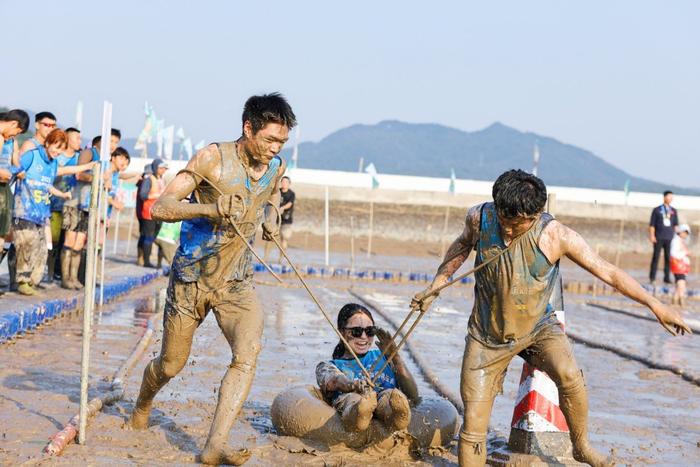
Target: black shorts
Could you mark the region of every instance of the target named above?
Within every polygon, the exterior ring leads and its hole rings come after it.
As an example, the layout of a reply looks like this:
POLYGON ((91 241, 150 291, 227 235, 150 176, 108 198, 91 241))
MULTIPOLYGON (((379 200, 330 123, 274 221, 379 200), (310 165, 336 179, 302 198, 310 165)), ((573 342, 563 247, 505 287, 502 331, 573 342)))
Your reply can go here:
POLYGON ((88 211, 79 210, 79 218, 75 232, 87 234, 88 231, 89 213, 88 211))
POLYGON ((686 280, 686 274, 675 274, 674 272, 675 281, 677 282, 681 280, 686 280))

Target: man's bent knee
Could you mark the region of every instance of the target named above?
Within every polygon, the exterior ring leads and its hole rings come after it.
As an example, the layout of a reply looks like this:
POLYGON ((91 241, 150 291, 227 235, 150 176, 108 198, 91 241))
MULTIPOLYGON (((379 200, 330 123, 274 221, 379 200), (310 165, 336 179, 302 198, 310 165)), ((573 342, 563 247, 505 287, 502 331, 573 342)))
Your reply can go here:
POLYGON ((156 364, 160 367, 161 372, 163 376, 169 380, 176 376, 184 367, 187 361, 187 356, 183 357, 178 356, 176 357, 170 357, 166 356, 159 359, 156 364))
POLYGON ((575 367, 569 371, 564 372, 557 384, 559 392, 563 395, 573 394, 585 388, 585 381, 583 375, 583 371, 575 367))

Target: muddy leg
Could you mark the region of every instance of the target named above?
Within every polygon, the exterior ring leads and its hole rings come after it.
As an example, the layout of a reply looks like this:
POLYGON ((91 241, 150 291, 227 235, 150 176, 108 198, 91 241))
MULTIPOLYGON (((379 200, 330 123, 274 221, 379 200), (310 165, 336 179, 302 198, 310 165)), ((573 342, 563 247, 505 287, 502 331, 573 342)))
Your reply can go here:
POLYGON ((536 344, 530 349, 526 358, 529 363, 548 374, 558 387, 559 392, 560 406, 569 427, 574 459, 595 466, 609 466, 614 464, 591 446, 588 437, 588 403, 586 390, 582 373, 577 366, 568 340, 557 326, 546 332, 543 338, 538 337, 536 344))
POLYGON ((232 350, 232 361, 222 380, 215 414, 206 444, 201 454, 201 462, 207 464, 224 464, 241 465, 250 458, 251 452, 245 449, 235 450, 228 446, 229 433, 248 395, 254 376, 257 357, 260 350, 263 325, 263 313, 250 283, 232 282, 226 291, 216 291, 213 309, 218 323, 232 350))
POLYGON ((164 315, 162 346, 160 355, 149 363, 145 368, 140 390, 134 409, 128 423, 131 428, 140 429, 147 428, 153 400, 158 391, 171 379, 179 373, 186 363, 191 348, 194 332, 200 322, 188 315, 177 310, 173 305, 173 297, 178 298, 187 294, 186 288, 190 290, 190 303, 195 300, 195 292, 190 289, 197 289, 195 284, 174 283, 171 279, 164 315))
POLYGON ((367 430, 369 427, 378 403, 375 391, 371 390, 364 394, 352 393, 348 393, 342 394, 336 398, 333 405, 339 412, 343 426, 347 432, 361 432, 367 430))
POLYGON ((380 392, 378 400, 375 415, 381 420, 389 430, 394 431, 403 430, 407 428, 410 422, 411 414, 409 402, 406 396, 398 389, 390 389, 380 392))

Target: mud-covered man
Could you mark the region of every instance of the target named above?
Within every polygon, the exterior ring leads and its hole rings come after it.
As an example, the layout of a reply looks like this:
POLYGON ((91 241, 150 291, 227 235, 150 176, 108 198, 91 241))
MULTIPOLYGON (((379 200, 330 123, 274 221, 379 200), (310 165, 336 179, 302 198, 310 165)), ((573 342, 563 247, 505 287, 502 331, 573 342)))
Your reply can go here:
POLYGON ((651 296, 628 274, 605 261, 594 252, 580 235, 543 212, 547 197, 546 187, 539 178, 519 170, 511 170, 501 175, 494 184, 492 192, 494 201, 475 206, 468 210, 464 231, 452 244, 430 288, 414 297, 413 305, 427 309, 434 297, 422 299, 428 291, 445 283, 466 260, 471 250, 476 249, 475 266, 497 258, 475 273, 475 302, 469 322, 461 375, 461 396, 465 407, 464 421, 459 440, 459 466, 485 465, 486 456, 486 434, 494 398, 500 392, 507 367, 513 357, 519 355, 532 365, 547 373, 558 386, 561 409, 569 426, 575 460, 593 465, 608 465, 609 461, 590 446, 587 432, 588 402, 583 376, 574 359, 571 347, 548 303, 559 274, 559 260, 565 256, 623 294, 648 307, 663 327, 673 334, 691 332, 677 313, 651 296))
POLYGON ((240 465, 250 457, 249 451, 230 449, 227 445, 228 434, 248 394, 253 378, 263 327, 263 314, 252 286, 252 256, 243 242, 253 243, 257 228, 262 224, 265 240, 277 235, 274 210, 268 210, 269 219, 265 220, 265 208, 268 202, 279 206, 279 181, 286 168, 278 154, 288 139, 289 130, 295 126, 296 118, 290 106, 282 96, 276 93, 248 98, 243 113, 243 135, 234 142, 214 143, 199 151, 167 187, 151 211, 154 219, 166 222, 182 221, 180 244, 173 261, 166 302, 162 348, 159 356, 150 362, 146 368, 136 406, 129 422, 132 428, 146 428, 153 399, 158 391, 185 366, 195 330, 211 309, 232 350, 232 361, 222 380, 218 401, 209 435, 201 456, 202 463, 240 465), (239 235, 232 223, 238 227, 239 235))

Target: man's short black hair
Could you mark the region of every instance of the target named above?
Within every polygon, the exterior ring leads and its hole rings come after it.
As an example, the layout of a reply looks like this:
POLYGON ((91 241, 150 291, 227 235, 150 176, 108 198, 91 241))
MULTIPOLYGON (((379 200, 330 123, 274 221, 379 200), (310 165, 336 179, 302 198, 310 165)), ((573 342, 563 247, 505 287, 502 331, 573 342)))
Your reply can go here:
POLYGON ((664 197, 670 194, 674 194, 673 193, 671 190, 667 190, 663 192, 663 195, 664 197))
POLYGON ((80 133, 80 130, 74 127, 70 127, 65 130, 66 133, 76 132, 74 133, 80 133))
POLYGON ((99 145, 101 141, 101 135, 97 135, 99 136, 95 136, 92 140, 91 146, 94 147, 100 146, 99 145))
POLYGON ((291 181, 290 177, 285 175, 286 176, 284 176, 280 179, 282 180, 286 179, 287 180, 291 183, 291 181))
POLYGON ((35 122, 40 122, 43 118, 48 118, 55 121, 57 120, 54 114, 50 112, 46 111, 38 112, 35 116, 35 122))
POLYGON ((242 116, 242 122, 244 125, 247 120, 251 123, 253 134, 257 133, 261 129, 268 123, 272 122, 287 126, 288 129, 292 129, 296 124, 296 117, 291 107, 284 97, 279 93, 272 93, 263 95, 250 97, 245 104, 242 116))
POLYGON ((129 162, 130 160, 130 156, 128 152, 125 148, 121 147, 117 147, 113 153, 111 154, 111 158, 114 158, 118 156, 122 156, 126 158, 129 162))
POLYGON ((115 128, 112 128, 111 131, 111 136, 115 136, 119 139, 121 139, 122 135, 120 130, 115 128))
POLYGON ((27 113, 23 110, 19 109, 12 109, 12 110, 5 112, 0 113, 0 121, 4 121, 8 122, 15 121, 20 129, 22 133, 26 132, 28 128, 29 124, 29 117, 27 113))
POLYGON ((493 185, 492 194, 497 212, 504 217, 510 219, 520 216, 528 217, 532 217, 543 211, 547 200, 547 192, 546 187, 540 178, 519 169, 517 170, 510 170, 501 174, 493 185))

